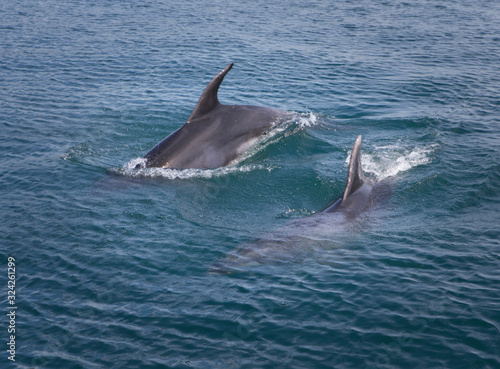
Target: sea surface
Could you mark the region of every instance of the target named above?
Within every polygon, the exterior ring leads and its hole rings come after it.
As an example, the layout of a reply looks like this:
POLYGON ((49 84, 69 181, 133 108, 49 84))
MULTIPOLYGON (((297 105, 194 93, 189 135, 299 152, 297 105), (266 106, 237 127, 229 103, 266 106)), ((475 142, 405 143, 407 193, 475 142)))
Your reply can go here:
POLYGON ((0 368, 454 368, 500 368, 500 2, 495 0, 335 1, 115 1, 43 1, 21 0, 0 3, 0 312, 0 368), (207 83, 230 62, 236 63, 220 87, 219 97, 222 103, 260 105, 295 112, 295 118, 270 134, 230 167, 204 170, 133 169, 142 156, 158 142, 185 123, 207 83), (350 152, 357 135, 363 135, 362 160, 366 177, 391 182, 392 196, 351 222, 334 223, 319 233, 307 221, 343 195, 350 152), (271 258, 241 266, 230 274, 210 272, 241 248, 247 248, 303 220, 301 232, 271 258), (9 351, 9 312, 15 307, 15 357, 9 351), (15 272, 8 274, 8 258, 13 261, 15 272))

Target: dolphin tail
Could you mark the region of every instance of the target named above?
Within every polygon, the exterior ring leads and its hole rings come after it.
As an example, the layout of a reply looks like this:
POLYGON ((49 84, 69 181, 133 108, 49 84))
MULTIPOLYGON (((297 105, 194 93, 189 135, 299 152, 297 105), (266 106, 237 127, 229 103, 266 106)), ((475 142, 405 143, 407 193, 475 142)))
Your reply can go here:
POLYGON ((363 174, 361 160, 361 144, 362 138, 360 134, 357 138, 352 150, 349 167, 348 177, 342 200, 344 202, 347 198, 349 196, 362 186, 365 182, 365 178, 363 174))
POLYGON ((187 120, 188 124, 190 121, 203 116, 211 111, 220 104, 218 100, 218 90, 225 76, 229 71, 233 67, 234 63, 230 63, 227 67, 222 70, 219 74, 215 76, 212 80, 207 86, 203 92, 196 106, 187 120))

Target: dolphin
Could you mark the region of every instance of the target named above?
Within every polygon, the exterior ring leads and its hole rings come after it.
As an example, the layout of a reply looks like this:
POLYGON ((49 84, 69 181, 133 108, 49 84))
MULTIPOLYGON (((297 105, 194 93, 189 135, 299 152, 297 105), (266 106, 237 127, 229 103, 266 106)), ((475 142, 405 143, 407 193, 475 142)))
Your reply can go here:
POLYGON ((237 270, 241 267, 256 264, 265 264, 288 261, 296 262, 302 260, 315 252, 318 248, 331 247, 332 241, 351 237, 351 230, 356 228, 356 220, 368 209, 387 200, 392 193, 392 187, 387 179, 376 182, 364 176, 361 160, 361 143, 362 139, 360 134, 357 138, 353 147, 350 160, 346 185, 342 197, 329 205, 323 210, 309 217, 295 220, 255 242, 244 246, 231 252, 223 259, 216 262, 209 269, 209 273, 229 273, 237 270))
POLYGON ((182 169, 187 168, 214 168, 226 166, 252 146, 262 136, 273 128, 278 122, 292 116, 288 112, 266 107, 243 105, 225 105, 220 103, 218 99, 218 89, 226 75, 233 66, 232 62, 211 80, 203 92, 196 106, 184 125, 157 144, 144 156, 145 164, 140 164, 135 168, 148 167, 156 167, 182 169))

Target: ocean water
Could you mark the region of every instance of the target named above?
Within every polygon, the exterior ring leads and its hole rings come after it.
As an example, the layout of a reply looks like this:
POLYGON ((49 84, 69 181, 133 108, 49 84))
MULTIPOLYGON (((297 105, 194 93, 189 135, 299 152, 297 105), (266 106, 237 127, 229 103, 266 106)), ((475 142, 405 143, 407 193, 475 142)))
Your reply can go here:
POLYGON ((383 1, 218 1, 103 1, 97 2, 20 0, 0 4, 0 230, 2 309, 6 315, 15 306, 15 357, 9 351, 9 319, 5 314, 0 326, 0 368, 500 368, 500 2, 491 0, 383 1), (221 86, 219 97, 223 103, 263 105, 297 113, 285 129, 276 130, 231 167, 207 170, 132 169, 144 153, 185 122, 209 80, 230 62, 236 63, 221 86), (229 254, 296 222, 309 219, 342 195, 347 175, 347 159, 357 135, 363 135, 362 159, 367 177, 391 181, 392 197, 354 221, 321 231, 309 227, 277 258, 243 266, 236 274, 210 273, 211 267, 229 254), (14 301, 7 282, 15 276, 14 301), (15 273, 8 274, 8 257, 15 264, 15 273))

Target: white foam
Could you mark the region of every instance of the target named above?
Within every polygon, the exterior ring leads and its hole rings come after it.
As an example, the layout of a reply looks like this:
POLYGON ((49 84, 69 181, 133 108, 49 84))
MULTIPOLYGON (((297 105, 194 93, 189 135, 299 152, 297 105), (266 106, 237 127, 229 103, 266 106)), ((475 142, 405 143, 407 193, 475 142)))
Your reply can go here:
POLYGON ((298 117, 298 124, 300 128, 311 127, 317 124, 318 120, 318 118, 314 113, 310 112, 307 114, 299 114, 298 117))
POLYGON ((136 178, 141 177, 175 179, 208 178, 213 178, 223 176, 232 173, 240 173, 249 172, 255 170, 265 170, 270 171, 275 168, 261 165, 254 165, 232 166, 213 169, 181 169, 159 168, 147 168, 143 167, 136 169, 136 164, 141 164, 145 162, 145 158, 137 158, 131 160, 121 168, 112 169, 112 171, 118 174, 136 178))
MULTIPOLYGON (((375 147, 372 153, 362 152, 362 159, 363 171, 372 175, 379 181, 406 171, 417 166, 428 164, 432 161, 433 155, 438 146, 437 144, 432 144, 427 146, 408 148, 401 145, 392 145, 375 147)), ((350 152, 345 164, 349 165, 350 152)))

